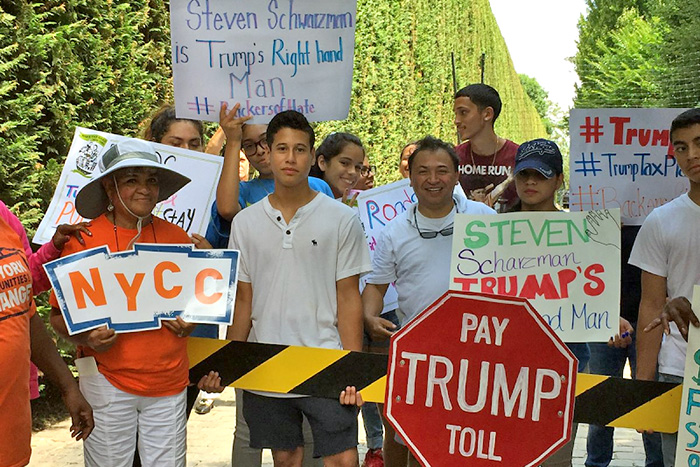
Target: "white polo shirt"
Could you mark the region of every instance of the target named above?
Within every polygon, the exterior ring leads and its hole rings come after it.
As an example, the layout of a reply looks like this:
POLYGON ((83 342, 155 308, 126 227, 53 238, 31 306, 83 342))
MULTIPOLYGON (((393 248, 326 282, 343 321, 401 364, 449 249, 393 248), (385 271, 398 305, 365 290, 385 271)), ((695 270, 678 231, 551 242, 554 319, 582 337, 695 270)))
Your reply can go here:
POLYGON ((441 230, 453 223, 456 212, 470 214, 497 214, 494 210, 484 204, 455 196, 455 208, 447 216, 437 219, 425 218, 414 205, 387 224, 380 234, 373 260, 373 272, 368 276, 367 283, 376 284, 388 284, 394 281, 398 296, 398 315, 401 326, 431 304, 449 289, 451 253, 453 237, 439 235, 435 238, 427 239, 421 237, 414 223, 414 213, 419 225, 421 232, 441 230))
POLYGON ((272 207, 267 197, 241 211, 233 220, 229 247, 240 251, 238 279, 251 284, 253 289, 252 310, 252 329, 248 341, 256 342, 327 348, 343 348, 337 326, 337 304, 336 281, 372 271, 367 243, 359 220, 351 208, 324 195, 316 195, 313 200, 299 208, 288 225, 280 211, 272 207))

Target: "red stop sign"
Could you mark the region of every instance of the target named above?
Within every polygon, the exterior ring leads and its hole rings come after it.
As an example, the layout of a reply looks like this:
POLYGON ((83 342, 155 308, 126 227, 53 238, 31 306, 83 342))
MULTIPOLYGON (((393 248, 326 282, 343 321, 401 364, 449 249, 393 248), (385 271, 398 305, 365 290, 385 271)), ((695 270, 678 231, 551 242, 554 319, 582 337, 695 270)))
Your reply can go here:
POLYGON ((448 292, 392 337, 386 397, 385 415, 422 465, 439 467, 452 465, 521 467, 538 465, 567 441, 571 433, 577 360, 527 301, 520 298, 456 292, 448 292))

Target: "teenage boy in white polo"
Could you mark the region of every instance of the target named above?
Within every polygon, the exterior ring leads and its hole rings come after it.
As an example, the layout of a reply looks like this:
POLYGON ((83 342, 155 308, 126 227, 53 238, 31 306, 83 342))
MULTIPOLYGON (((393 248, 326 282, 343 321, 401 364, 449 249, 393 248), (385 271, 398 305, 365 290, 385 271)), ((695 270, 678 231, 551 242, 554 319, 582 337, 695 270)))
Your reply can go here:
MULTIPOLYGON (((363 332, 362 304, 359 292, 359 275, 371 271, 368 247, 359 220, 351 208, 311 189, 308 183, 308 174, 314 158, 314 133, 305 117, 296 111, 285 111, 275 116, 266 130, 275 189, 273 193, 238 213, 233 222, 229 247, 241 251, 234 322, 227 337, 234 340, 361 351, 363 332)), ((357 446, 358 428, 356 407, 341 404, 336 400, 265 393, 244 392, 244 415, 251 431, 251 447, 272 449, 275 466, 300 466, 303 458, 302 413, 309 419, 314 436, 314 457, 322 457, 326 466, 358 466, 357 446)), ((344 404, 354 404, 354 387, 340 396, 344 404)))
MULTIPOLYGON (((683 112, 674 119, 671 125, 670 136, 677 164, 689 182, 689 191, 668 203, 653 210, 641 227, 630 256, 629 263, 642 269, 642 293, 639 311, 638 327, 647 329, 637 335, 637 380, 654 380, 658 369, 658 378, 662 381, 681 383, 684 376, 688 322, 679 319, 669 326, 665 323, 663 335, 661 328, 651 331, 660 321, 659 316, 664 309, 673 316, 681 313, 687 318, 692 316, 690 302, 692 298, 694 285, 700 283, 700 262, 698 256, 700 248, 700 139, 700 107, 683 112), (672 299, 667 305, 667 297, 672 299)), ((661 433, 664 466, 674 466, 677 440, 677 434, 661 433)))
MULTIPOLYGON (((409 160, 409 176, 418 202, 389 223, 381 233, 373 261, 373 269, 362 295, 365 317, 365 327, 375 340, 387 339, 395 330, 393 323, 379 316, 383 307, 383 297, 390 283, 394 282, 398 293, 398 314, 401 326, 407 322, 448 290, 454 218, 456 213, 480 214, 495 214, 494 210, 484 204, 452 195, 459 178, 458 167, 459 161, 452 145, 429 136, 417 142, 417 146, 409 160)), ((384 452, 385 463, 392 466, 418 464, 405 447, 395 442, 393 429, 385 423, 384 452)))

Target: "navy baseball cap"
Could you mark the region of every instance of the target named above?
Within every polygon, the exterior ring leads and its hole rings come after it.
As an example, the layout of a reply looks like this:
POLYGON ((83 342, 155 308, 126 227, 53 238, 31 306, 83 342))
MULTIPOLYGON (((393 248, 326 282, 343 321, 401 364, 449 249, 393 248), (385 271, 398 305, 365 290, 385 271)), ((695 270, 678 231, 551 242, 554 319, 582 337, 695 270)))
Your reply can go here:
POLYGON ((514 174, 526 169, 535 169, 547 178, 551 178, 560 174, 563 172, 563 165, 562 156, 557 144, 552 141, 541 138, 525 142, 519 146, 516 154, 514 174))

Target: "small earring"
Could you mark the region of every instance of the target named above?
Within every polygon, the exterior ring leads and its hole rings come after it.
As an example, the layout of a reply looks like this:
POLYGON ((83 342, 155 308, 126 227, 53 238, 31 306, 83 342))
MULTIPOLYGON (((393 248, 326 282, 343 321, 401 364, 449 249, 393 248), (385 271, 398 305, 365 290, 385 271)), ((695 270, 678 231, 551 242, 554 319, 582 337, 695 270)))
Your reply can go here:
POLYGON ((111 201, 111 199, 107 207, 107 211, 112 212, 114 209, 114 207, 111 201))

